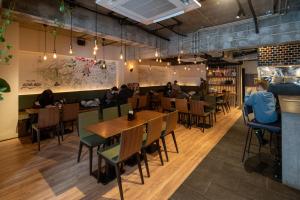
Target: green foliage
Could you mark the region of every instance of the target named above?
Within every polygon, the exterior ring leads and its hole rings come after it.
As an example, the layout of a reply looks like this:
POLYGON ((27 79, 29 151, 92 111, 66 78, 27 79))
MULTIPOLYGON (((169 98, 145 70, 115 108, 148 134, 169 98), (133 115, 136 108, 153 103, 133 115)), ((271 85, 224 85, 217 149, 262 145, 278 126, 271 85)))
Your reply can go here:
POLYGON ((11 89, 9 85, 4 79, 0 78, 0 101, 3 100, 2 93, 6 93, 11 91, 11 89))
POLYGON ((9 64, 9 62, 13 57, 9 52, 12 48, 13 47, 9 44, 6 44, 5 33, 8 25, 9 26, 12 22, 12 11, 14 7, 15 3, 15 0, 11 0, 10 3, 9 8, 3 11, 1 16, 2 22, 2 23, 0 26, 0 48, 1 46, 0 53, 0 63, 9 64))

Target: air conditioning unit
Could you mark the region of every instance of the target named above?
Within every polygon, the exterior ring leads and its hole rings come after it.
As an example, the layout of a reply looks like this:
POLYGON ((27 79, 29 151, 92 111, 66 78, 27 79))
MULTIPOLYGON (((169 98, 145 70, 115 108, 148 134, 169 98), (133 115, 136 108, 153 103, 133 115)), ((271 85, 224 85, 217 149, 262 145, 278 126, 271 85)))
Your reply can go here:
POLYGON ((161 21, 173 17, 177 16, 198 8, 202 5, 196 0, 184 0, 186 1, 180 0, 96 0, 97 4, 119 14, 144 24, 147 25, 161 21))

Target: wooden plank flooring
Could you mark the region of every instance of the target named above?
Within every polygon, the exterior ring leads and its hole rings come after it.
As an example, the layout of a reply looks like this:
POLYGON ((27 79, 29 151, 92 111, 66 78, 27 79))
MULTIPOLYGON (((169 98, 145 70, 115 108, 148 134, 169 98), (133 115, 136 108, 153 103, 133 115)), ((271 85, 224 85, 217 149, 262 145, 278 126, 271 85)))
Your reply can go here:
MULTIPOLYGON (((50 139, 42 141, 41 152, 37 152, 37 145, 30 142, 29 137, 21 140, 16 139, 0 142, 0 195, 1 199, 29 199, 33 200, 38 199, 119 199, 119 194, 117 182, 113 181, 107 185, 97 184, 96 179, 89 176, 88 163, 88 152, 86 148, 83 149, 81 163, 76 163, 79 140, 77 135, 74 133, 66 136, 61 145, 58 145, 56 139, 50 139)), ((122 175, 123 187, 125 199, 168 199, 193 170, 198 165, 225 134, 241 115, 241 111, 237 109, 232 109, 230 113, 224 116, 222 113, 217 116, 217 124, 212 128, 206 129, 204 134, 199 128, 186 129, 181 125, 176 132, 176 136, 180 153, 175 153, 175 148, 171 137, 167 137, 167 145, 169 153, 170 161, 161 166, 158 155, 148 156, 151 178, 146 177, 146 171, 143 164, 143 171, 145 178, 145 184, 141 185, 137 167, 131 167, 125 166, 126 173, 122 175)), ((96 152, 94 152, 94 169, 97 165, 97 159, 96 152)), ((165 158, 163 151, 163 157, 165 161, 165 158)))

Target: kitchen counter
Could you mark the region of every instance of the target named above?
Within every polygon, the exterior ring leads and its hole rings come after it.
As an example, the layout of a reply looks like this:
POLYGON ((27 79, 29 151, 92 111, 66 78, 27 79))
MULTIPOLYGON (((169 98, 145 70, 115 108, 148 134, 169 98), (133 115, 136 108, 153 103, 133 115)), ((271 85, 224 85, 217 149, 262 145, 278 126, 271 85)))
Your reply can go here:
POLYGON ((291 96, 279 95, 279 100, 281 109, 282 123, 282 183, 294 188, 300 190, 300 96, 291 96))

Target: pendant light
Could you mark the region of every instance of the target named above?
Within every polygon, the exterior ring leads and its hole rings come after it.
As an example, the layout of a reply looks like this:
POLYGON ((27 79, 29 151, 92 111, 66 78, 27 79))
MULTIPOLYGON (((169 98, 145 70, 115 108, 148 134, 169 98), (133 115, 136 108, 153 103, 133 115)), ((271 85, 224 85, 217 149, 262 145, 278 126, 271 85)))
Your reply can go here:
POLYGON ((141 55, 141 51, 139 47, 139 59, 138 60, 140 64, 142 62, 141 55))
POLYGON ((54 38, 54 42, 53 47, 54 45, 53 54, 53 59, 56 59, 57 58, 56 49, 56 43, 57 29, 55 28, 53 32, 54 38))
POLYGON ((44 26, 44 53, 43 60, 47 60, 46 48, 47 42, 46 44, 47 37, 46 39, 47 31, 46 33, 47 25, 46 24, 42 25, 44 26))
POLYGON ((70 11, 70 27, 71 25, 70 34, 70 41, 69 54, 71 54, 72 56, 73 52, 72 40, 73 34, 73 27, 72 22, 73 18, 72 20, 73 16, 71 15, 73 15, 72 8, 70 11))
POLYGON ((177 51, 178 55, 177 62, 178 60, 178 64, 181 64, 180 53, 181 52, 180 49, 180 45, 179 34, 177 34, 177 41, 178 47, 177 51))
POLYGON ((198 56, 194 55, 194 64, 197 64, 197 57, 198 56))
MULTIPOLYGON (((155 37, 155 43, 156 41, 155 48, 156 46, 155 53, 155 57, 158 58, 158 46, 157 42, 158 44, 157 37, 155 37)), ((156 30, 157 28, 157 23, 156 25, 156 30)))
POLYGON ((126 48, 127 50, 126 46, 126 42, 124 45, 124 52, 125 56, 124 54, 125 58, 124 65, 127 66, 127 56, 126 52, 127 54, 126 48))
POLYGON ((97 7, 97 3, 96 5, 95 20, 95 34, 96 32, 94 42, 93 54, 96 55, 98 50, 98 28, 97 30, 98 20, 97 7))
POLYGON ((105 47, 104 49, 105 45, 105 40, 103 37, 102 42, 102 56, 103 60, 102 69, 106 69, 107 67, 106 68, 105 54, 105 47))
POLYGON ((121 21, 121 44, 120 55, 120 59, 123 60, 123 25, 121 21))

